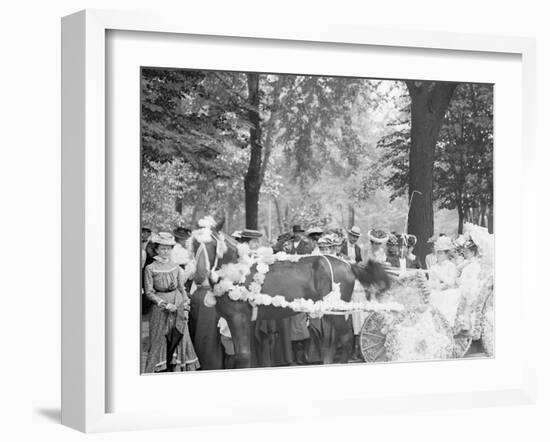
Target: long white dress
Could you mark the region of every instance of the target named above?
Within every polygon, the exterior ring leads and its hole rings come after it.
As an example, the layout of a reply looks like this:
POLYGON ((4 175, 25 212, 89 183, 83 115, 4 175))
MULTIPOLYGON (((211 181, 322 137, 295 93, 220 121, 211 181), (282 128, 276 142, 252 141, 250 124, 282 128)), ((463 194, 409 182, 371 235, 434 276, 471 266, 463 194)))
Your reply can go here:
POLYGON ((481 266, 479 260, 476 258, 469 258, 466 262, 458 279, 458 284, 461 294, 464 298, 465 301, 461 319, 462 322, 461 327, 467 330, 471 330, 474 325, 476 310, 475 312, 476 305, 481 289, 481 266))
POLYGON ((461 290, 456 286, 458 273, 455 264, 448 260, 432 265, 429 271, 429 286, 431 290, 430 303, 440 311, 447 320, 451 327, 454 326, 457 312, 461 297, 461 290))

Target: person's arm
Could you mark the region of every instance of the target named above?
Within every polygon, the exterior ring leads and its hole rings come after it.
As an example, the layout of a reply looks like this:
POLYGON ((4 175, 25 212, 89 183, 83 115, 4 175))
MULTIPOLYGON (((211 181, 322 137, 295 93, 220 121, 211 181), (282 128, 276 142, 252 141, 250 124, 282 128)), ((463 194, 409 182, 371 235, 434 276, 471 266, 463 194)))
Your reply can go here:
POLYGON ((144 291, 147 298, 160 307, 165 308, 167 304, 163 299, 156 295, 156 292, 154 288, 153 279, 153 275, 151 269, 148 267, 146 267, 144 273, 144 291))

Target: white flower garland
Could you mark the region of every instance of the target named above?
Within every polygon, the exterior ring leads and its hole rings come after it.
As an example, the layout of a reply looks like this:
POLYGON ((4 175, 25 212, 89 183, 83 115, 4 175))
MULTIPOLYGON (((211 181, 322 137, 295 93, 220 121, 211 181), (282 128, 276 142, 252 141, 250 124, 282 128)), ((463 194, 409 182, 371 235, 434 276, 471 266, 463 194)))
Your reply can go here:
POLYGON ((315 301, 303 298, 287 301, 283 295, 269 295, 261 292, 269 266, 278 261, 296 262, 308 255, 291 255, 281 252, 274 254, 270 248, 259 248, 256 252, 256 259, 251 258, 247 244, 239 244, 238 249, 239 259, 237 263, 224 264, 220 270, 211 272, 211 279, 214 284, 213 290, 208 292, 205 297, 204 302, 207 307, 215 306, 217 297, 227 294, 232 301, 247 301, 254 307, 271 305, 275 307, 288 308, 294 311, 307 313, 314 317, 319 317, 328 313, 350 313, 354 311, 401 311, 404 307, 399 303, 360 302, 346 302, 341 299, 340 288, 339 284, 334 284, 333 290, 325 296, 323 300, 315 301), (251 271, 251 267, 255 262, 257 271, 247 289, 244 285, 247 277, 251 271))

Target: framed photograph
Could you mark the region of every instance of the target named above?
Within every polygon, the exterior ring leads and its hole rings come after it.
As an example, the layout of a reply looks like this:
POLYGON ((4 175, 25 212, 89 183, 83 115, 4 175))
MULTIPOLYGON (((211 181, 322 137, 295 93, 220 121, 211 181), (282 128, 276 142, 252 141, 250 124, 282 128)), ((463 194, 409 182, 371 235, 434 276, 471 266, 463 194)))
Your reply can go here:
POLYGON ((214 23, 198 18, 187 24, 170 17, 103 11, 83 11, 62 19, 62 153, 62 423, 85 432, 316 417, 327 415, 363 415, 379 410, 394 411, 530 403, 534 400, 534 281, 526 276, 533 245, 527 239, 535 220, 535 184, 529 172, 533 159, 534 41, 520 38, 394 31, 319 25, 256 27, 244 22, 214 23), (193 407, 181 409, 182 398, 193 401, 193 407), (508 231, 519 241, 510 244, 508 231))

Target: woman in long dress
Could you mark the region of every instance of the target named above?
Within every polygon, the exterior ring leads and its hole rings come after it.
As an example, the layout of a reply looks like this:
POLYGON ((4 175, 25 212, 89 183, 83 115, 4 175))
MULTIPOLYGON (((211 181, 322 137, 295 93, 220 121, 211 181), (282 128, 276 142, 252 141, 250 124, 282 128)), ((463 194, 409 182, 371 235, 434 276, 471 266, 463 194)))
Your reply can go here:
POLYGON ((144 281, 144 288, 145 294, 152 302, 151 312, 149 320, 149 341, 144 373, 151 373, 164 370, 173 371, 177 365, 181 371, 195 370, 200 366, 189 335, 188 324, 189 299, 184 287, 185 281, 184 272, 182 268, 171 260, 172 249, 175 244, 175 240, 172 234, 163 232, 153 236, 152 241, 156 255, 153 262, 145 268, 144 281), (174 354, 175 359, 167 360, 167 338, 173 327, 183 336, 174 354))
POLYGON ((475 319, 475 309, 481 290, 481 266, 478 255, 478 245, 470 238, 463 246, 464 261, 462 265, 462 270, 457 282, 463 298, 463 309, 459 319, 460 323, 459 325, 462 330, 471 331, 474 325, 475 319))
POLYGON ((454 327, 458 306, 460 301, 461 293, 457 286, 457 280, 458 274, 456 266, 450 259, 450 255, 453 248, 452 240, 446 236, 440 236, 435 243, 434 247, 437 261, 428 271, 429 278, 428 285, 431 291, 430 299, 430 303, 440 311, 448 321, 450 326, 454 327))

